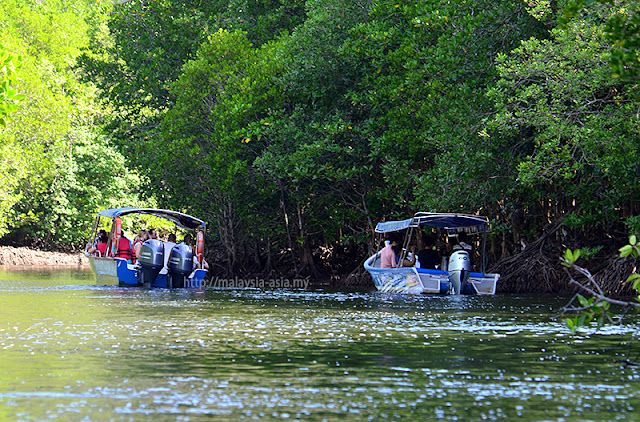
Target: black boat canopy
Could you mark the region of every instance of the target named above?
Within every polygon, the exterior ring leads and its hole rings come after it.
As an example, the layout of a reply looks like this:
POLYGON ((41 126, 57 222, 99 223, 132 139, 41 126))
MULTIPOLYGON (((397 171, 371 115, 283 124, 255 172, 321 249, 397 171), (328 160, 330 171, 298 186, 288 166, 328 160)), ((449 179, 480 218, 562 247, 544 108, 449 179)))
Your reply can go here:
POLYGON ((490 225, 487 217, 466 214, 444 213, 436 213, 418 212, 411 218, 405 220, 384 222, 378 223, 375 230, 378 233, 385 233, 403 230, 412 227, 416 227, 424 225, 445 229, 451 234, 464 232, 469 233, 482 233, 490 230, 490 225))
POLYGON ((106 209, 99 212, 98 216, 114 218, 130 214, 147 214, 157 216, 173 222, 183 228, 194 230, 200 228, 205 231, 206 227, 206 222, 189 215, 174 211, 161 209, 124 207, 122 208, 110 209, 106 209))

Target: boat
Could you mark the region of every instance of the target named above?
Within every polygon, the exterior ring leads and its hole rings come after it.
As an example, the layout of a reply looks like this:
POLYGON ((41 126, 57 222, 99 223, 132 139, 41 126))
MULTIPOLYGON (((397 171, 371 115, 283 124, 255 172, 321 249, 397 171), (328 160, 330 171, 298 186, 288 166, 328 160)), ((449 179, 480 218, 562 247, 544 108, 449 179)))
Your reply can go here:
POLYGON ((193 288, 201 288, 207 271, 204 267, 204 234, 207 226, 204 221, 189 215, 171 210, 148 208, 125 207, 101 210, 97 213, 90 241, 85 248, 84 252, 95 275, 97 285, 113 285, 122 287, 193 288), (122 232, 122 217, 143 214, 159 217, 172 222, 178 227, 188 232, 195 232, 196 244, 194 248, 184 243, 177 244, 171 249, 168 263, 164 258, 164 243, 156 239, 149 239, 143 243, 140 256, 136 263, 124 258, 115 257, 122 232), (100 224, 105 218, 112 220, 104 257, 99 252, 89 253, 90 248, 97 237, 100 224))
MULTIPOLYGON (((500 275, 473 271, 471 254, 466 250, 458 250, 451 253, 450 257, 444 257, 438 269, 419 268, 415 266, 405 267, 400 264, 398 268, 381 268, 381 251, 377 252, 365 261, 364 267, 370 274, 377 289, 383 292, 413 294, 439 294, 494 295, 496 290, 496 285, 500 275)), ((444 230, 449 237, 456 237, 462 233, 473 234, 483 234, 480 261, 482 267, 486 261, 485 256, 486 233, 490 232, 490 224, 487 217, 466 214, 417 212, 413 217, 404 220, 381 222, 376 225, 375 233, 384 234, 408 230, 404 240, 400 256, 399 263, 403 263, 414 232, 418 230, 423 226, 444 230)))

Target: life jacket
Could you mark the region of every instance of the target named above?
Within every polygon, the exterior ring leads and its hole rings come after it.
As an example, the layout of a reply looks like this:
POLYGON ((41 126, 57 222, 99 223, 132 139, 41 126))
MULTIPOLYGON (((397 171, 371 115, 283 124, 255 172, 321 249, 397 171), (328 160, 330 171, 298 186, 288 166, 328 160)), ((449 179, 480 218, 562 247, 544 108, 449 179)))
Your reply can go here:
POLYGON ((123 258, 129 260, 134 261, 135 259, 129 240, 125 237, 121 237, 119 243, 117 251, 115 257, 123 258))

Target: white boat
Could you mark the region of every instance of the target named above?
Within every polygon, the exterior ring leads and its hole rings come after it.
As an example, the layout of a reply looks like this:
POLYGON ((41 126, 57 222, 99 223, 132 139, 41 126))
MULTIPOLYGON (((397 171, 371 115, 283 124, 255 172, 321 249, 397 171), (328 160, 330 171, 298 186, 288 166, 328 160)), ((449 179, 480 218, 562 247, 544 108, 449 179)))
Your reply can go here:
POLYGON ((184 287, 201 288, 207 271, 203 266, 205 222, 189 215, 169 210, 146 208, 123 207, 125 208, 107 209, 98 212, 92 233, 91 240, 96 238, 101 219, 106 218, 111 219, 111 228, 108 238, 105 256, 89 253, 92 242, 88 243, 84 252, 96 277, 96 285, 114 285, 122 287, 136 287, 140 286, 165 288, 184 287), (115 257, 116 249, 114 239, 119 239, 121 231, 121 217, 132 214, 146 214, 160 217, 173 222, 176 226, 186 230, 195 232, 196 245, 195 250, 190 246, 181 243, 171 248, 169 262, 164 261, 164 247, 162 241, 150 239, 143 243, 140 259, 135 264, 125 258, 115 257))
MULTIPOLYGON (((452 253, 447 259, 443 259, 439 269, 429 269, 413 267, 381 268, 381 250, 365 261, 364 267, 370 274, 377 289, 384 292, 416 294, 450 294, 491 295, 495 294, 499 274, 489 274, 473 271, 471 263, 471 256, 468 251, 459 250, 452 253)), ((422 226, 428 226, 445 230, 451 238, 461 233, 476 234, 486 234, 490 229, 488 218, 474 215, 447 213, 433 213, 419 212, 409 219, 397 221, 381 222, 376 226, 376 233, 387 233, 408 230, 403 243, 402 252, 399 258, 399 263, 403 263, 414 232, 422 226)), ((484 255, 485 235, 482 239, 482 252, 480 262, 484 263, 484 255)))

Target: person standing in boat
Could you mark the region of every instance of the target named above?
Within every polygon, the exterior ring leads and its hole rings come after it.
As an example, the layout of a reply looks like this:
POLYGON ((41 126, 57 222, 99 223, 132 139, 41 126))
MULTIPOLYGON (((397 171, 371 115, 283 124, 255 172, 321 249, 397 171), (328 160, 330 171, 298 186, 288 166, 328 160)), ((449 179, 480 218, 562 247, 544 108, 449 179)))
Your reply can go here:
MULTIPOLYGON (((388 237, 389 244, 382 249, 380 257, 381 261, 381 268, 397 268, 399 261, 401 249, 402 248, 399 237, 393 234, 388 237)), ((402 266, 407 267, 415 265, 416 260, 415 247, 411 247, 412 256, 411 259, 405 258, 402 266)))

